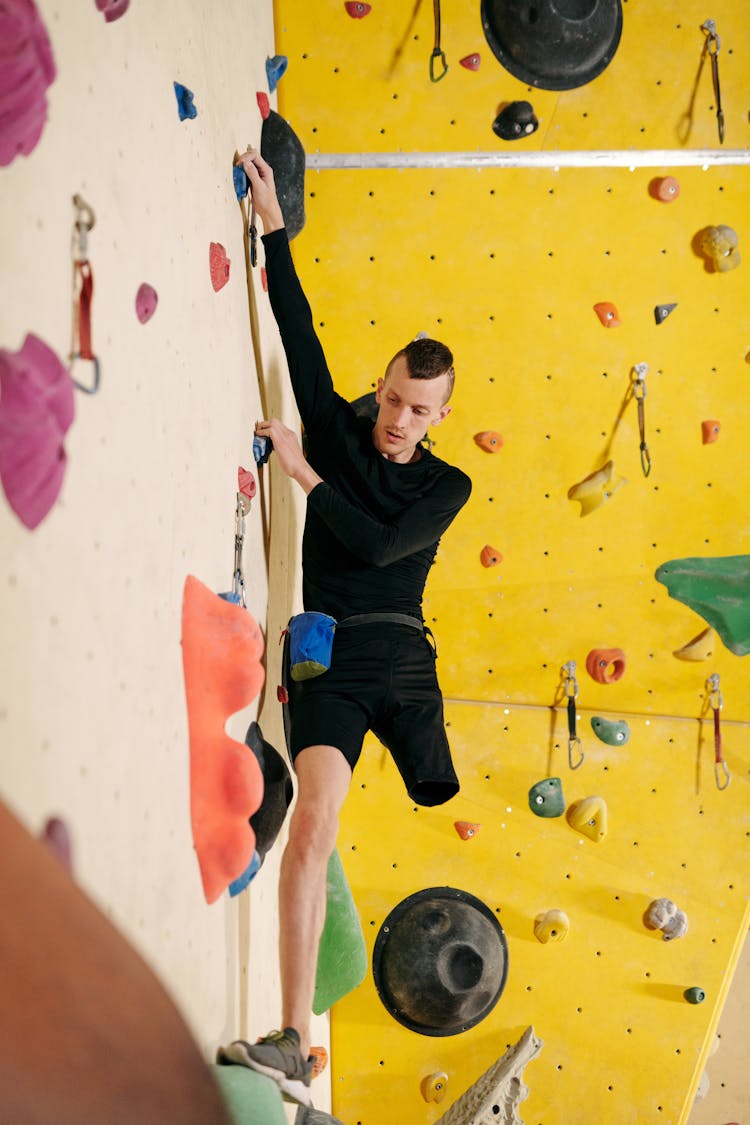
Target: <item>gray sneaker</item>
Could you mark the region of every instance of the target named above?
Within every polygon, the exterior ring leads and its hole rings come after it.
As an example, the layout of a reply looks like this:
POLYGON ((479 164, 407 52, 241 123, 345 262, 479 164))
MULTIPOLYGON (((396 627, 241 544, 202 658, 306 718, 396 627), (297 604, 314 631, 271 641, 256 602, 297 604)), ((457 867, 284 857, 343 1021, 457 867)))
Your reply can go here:
POLYGON ((238 1040, 218 1049, 217 1060, 218 1064, 236 1063, 246 1066, 270 1078, 277 1083, 285 1099, 308 1107, 311 1103, 310 1085, 313 1067, 313 1058, 305 1060, 301 1056, 299 1035, 294 1028, 289 1027, 281 1031, 273 1031, 253 1044, 238 1040))

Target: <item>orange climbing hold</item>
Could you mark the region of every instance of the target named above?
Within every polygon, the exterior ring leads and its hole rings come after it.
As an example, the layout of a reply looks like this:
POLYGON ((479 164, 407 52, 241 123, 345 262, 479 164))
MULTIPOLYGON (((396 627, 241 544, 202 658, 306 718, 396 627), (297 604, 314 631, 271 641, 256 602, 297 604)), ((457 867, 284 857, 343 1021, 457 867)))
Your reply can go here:
POLYGON ((625 653, 620 648, 599 648, 589 651, 586 660, 586 667, 588 672, 597 683, 610 684, 618 681, 624 673, 626 662, 625 653))
POLYGON ((721 425, 720 421, 711 419, 713 420, 704 420, 701 425, 702 427, 702 438, 703 444, 708 444, 717 441, 720 433, 721 425))
POLYGON ((265 675, 261 662, 264 646, 261 630, 248 611, 219 597, 192 575, 185 579, 182 613, 182 651, 190 746, 190 799, 192 832, 206 900, 210 904, 251 864, 256 839, 248 820, 261 805, 264 778, 256 757, 247 746, 229 737, 224 730, 228 717, 252 703, 261 690, 265 675))
POLYGON ((680 190, 680 186, 678 180, 670 175, 652 180, 649 186, 649 191, 653 198, 663 202, 672 202, 679 196, 680 190))
POLYGON ((486 452, 493 453, 497 452, 504 444, 502 436, 497 431, 483 431, 474 435, 474 440, 477 445, 486 452))
POLYGON ((329 1060, 328 1052, 324 1046, 310 1046, 309 1054, 313 1060, 312 1078, 318 1077, 325 1069, 329 1060))
POLYGON ((472 839, 478 832, 481 826, 479 823, 463 821, 454 821, 454 826, 461 839, 465 840, 472 839))
POLYGON ((602 325, 608 328, 619 326, 621 323, 616 306, 610 302, 600 302, 593 306, 596 313, 602 325))
POLYGON ((495 548, 489 545, 485 545, 480 554, 480 559, 482 566, 489 568, 494 566, 501 562, 503 558, 502 554, 495 548))

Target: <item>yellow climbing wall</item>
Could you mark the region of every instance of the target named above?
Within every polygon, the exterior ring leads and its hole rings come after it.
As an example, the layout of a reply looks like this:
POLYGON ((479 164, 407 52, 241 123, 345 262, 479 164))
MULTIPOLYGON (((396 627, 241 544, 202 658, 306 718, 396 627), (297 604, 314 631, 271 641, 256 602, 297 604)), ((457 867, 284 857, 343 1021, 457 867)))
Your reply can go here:
MULTIPOLYGON (((672 655, 705 627, 701 617, 670 597, 653 572, 670 558, 749 553, 746 502, 750 484, 746 265, 725 275, 709 272, 694 247, 696 234, 708 224, 730 224, 747 245, 750 177, 739 159, 722 165, 695 151, 692 167, 660 163, 569 168, 567 150, 718 150, 710 68, 701 64, 703 7, 625 2, 623 40, 611 66, 589 86, 561 94, 530 90, 499 67, 483 38, 478 5, 443 3, 443 42, 451 70, 438 85, 428 82, 433 6, 374 4, 366 19, 350 20, 340 2, 321 7, 285 0, 277 4, 277 50, 290 58, 279 104, 310 154, 364 154, 359 168, 307 171, 307 226, 295 242, 295 255, 338 388, 351 398, 371 389, 390 355, 420 329, 446 340, 456 353, 457 386, 452 415, 434 434, 437 454, 461 466, 475 482, 472 498, 441 545, 424 606, 438 639, 439 668, 462 793, 443 810, 414 809, 390 761, 375 739, 368 742, 343 817, 339 845, 370 948, 387 914, 407 895, 429 886, 453 885, 480 897, 495 911, 508 937, 510 969, 506 990, 489 1017, 455 1037, 418 1036, 390 1018, 370 978, 333 1010, 333 1109, 348 1123, 431 1122, 532 1023, 546 1047, 525 1073, 531 1092, 521 1116, 534 1125, 686 1121, 747 924, 750 746, 749 665, 716 640, 710 660, 685 663, 672 655), (609 834, 599 845, 575 833, 563 818, 541 820, 528 807, 529 786, 549 775, 561 776, 566 801, 599 794, 609 805, 609 834), (560 150, 560 166, 448 167, 367 167, 366 154, 478 151, 516 158, 560 150), (583 518, 567 490, 611 459, 624 482, 607 503, 583 518), (516 145, 499 142, 490 128, 501 103, 528 97, 541 121, 539 131, 516 145), (560 668, 575 660, 584 765, 570 771, 560 668), (647 903, 661 895, 674 899, 691 920, 686 938, 669 943, 642 925, 647 903), (733 780, 723 793, 715 786, 713 728, 705 684, 710 674, 720 674, 724 754, 733 780), (617 684, 597 685, 585 671, 585 656, 594 647, 622 647, 627 667, 617 684), (643 475, 632 376, 635 363, 647 363, 645 423, 653 470, 643 475), (534 916, 552 907, 567 911, 572 929, 563 943, 542 945, 533 937, 534 916), (596 714, 630 721, 631 741, 615 749, 596 740, 589 721, 596 714), (422 1100, 419 1080, 436 1070, 448 1073, 448 1092, 441 1105, 422 1100), (680 180, 679 198, 662 204, 649 192, 652 179, 669 174, 680 180), (503 449, 487 455, 472 436, 490 428, 503 434, 503 449), (603 328, 592 307, 613 301, 623 323, 603 328), (462 842, 452 824, 463 819, 482 824, 475 838, 462 842), (485 543, 502 553, 501 564, 485 570, 478 559, 485 543), (720 440, 703 445, 701 422, 720 420, 720 440), (695 984, 706 990, 702 1006, 687 1005, 682 992, 695 984), (483 57, 476 74, 457 64, 474 50, 483 57), (669 302, 678 307, 658 326, 653 308, 669 302)), ((748 147, 748 72, 741 53, 743 5, 731 0, 715 6, 728 150, 748 147)))

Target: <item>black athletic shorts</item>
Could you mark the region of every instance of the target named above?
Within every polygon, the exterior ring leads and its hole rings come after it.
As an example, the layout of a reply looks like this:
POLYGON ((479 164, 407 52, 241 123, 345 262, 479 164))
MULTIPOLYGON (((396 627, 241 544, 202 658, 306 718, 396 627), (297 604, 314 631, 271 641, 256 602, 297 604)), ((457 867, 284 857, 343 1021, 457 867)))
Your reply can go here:
POLYGON ((293 760, 305 748, 319 744, 338 747, 353 769, 358 761, 366 732, 371 729, 390 752, 413 802, 426 806, 441 805, 459 791, 444 725, 443 702, 436 674, 434 648, 423 633, 409 626, 388 621, 336 628, 330 669, 319 676, 297 683, 289 681, 290 715, 289 749, 293 760))

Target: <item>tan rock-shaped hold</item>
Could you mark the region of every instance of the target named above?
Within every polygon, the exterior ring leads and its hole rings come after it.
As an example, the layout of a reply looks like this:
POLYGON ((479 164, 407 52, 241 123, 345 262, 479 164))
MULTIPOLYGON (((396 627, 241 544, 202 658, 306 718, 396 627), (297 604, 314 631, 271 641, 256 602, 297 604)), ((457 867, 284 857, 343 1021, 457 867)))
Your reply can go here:
POLYGON ((590 796, 572 803, 567 810, 566 818, 570 826, 575 830, 595 842, 600 842, 606 836, 608 829, 608 814, 605 799, 599 796, 590 796))
POLYGON ((687 933, 688 927, 688 921, 687 916, 682 910, 678 909, 673 917, 662 929, 664 941, 670 941, 682 937, 687 933))
POLYGON ((677 906, 672 900, 663 897, 652 901, 644 914, 644 924, 647 928, 655 930, 660 930, 672 920, 677 912, 677 906))
POLYGON ((567 937, 570 925, 568 916, 564 911, 557 909, 552 909, 536 916, 534 923, 534 934, 538 941, 544 944, 563 941, 567 937))

